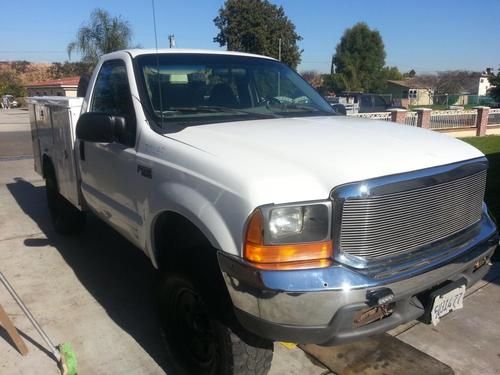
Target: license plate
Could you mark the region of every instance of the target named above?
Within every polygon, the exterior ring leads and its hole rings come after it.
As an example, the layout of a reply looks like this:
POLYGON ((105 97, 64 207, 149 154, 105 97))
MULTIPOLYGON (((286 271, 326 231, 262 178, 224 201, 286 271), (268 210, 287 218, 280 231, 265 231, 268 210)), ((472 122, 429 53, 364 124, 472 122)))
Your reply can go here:
POLYGON ((466 288, 464 284, 461 286, 441 295, 436 296, 433 302, 431 312, 431 321, 434 326, 438 324, 440 320, 440 318, 446 315, 450 312, 463 308, 463 302, 466 288))

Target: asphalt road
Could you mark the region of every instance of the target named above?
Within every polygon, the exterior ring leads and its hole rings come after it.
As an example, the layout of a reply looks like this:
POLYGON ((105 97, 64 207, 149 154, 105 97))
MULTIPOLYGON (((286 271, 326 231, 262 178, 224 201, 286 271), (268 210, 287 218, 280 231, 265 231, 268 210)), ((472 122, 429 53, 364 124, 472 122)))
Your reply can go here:
POLYGON ((27 112, 23 110, 13 109, 8 110, 0 110, 0 158, 5 159, 32 156, 31 133, 27 119, 27 112))
POLYGON ((17 157, 25 156, 32 157, 31 133, 27 131, 19 131, 15 132, 4 132, 0 133, 0 158, 4 158, 17 157))

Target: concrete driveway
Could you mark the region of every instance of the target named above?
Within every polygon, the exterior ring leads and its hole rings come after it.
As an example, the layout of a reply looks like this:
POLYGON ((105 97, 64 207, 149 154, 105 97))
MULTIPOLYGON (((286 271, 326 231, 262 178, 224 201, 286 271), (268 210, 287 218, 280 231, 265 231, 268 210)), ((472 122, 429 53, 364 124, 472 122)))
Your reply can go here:
MULTIPOLYGON (((19 110, 0 112, 0 268, 56 343, 71 341, 78 356, 80 374, 163 374, 166 369, 152 295, 156 281, 156 273, 146 256, 97 219, 90 216, 86 231, 78 237, 62 237, 53 232, 49 222, 43 181, 33 170, 27 113, 19 110)), ((500 368, 500 268, 496 265, 486 279, 469 292, 464 309, 444 318, 437 327, 413 323, 385 335, 349 346, 330 348, 307 346, 302 349, 275 344, 275 354, 271 374, 326 374, 335 373, 393 374, 426 368, 428 373, 496 374, 500 368)), ((27 357, 22 357, 11 344, 4 330, 0 326, 0 374, 57 374, 58 370, 40 338, 1 285, 0 301, 27 343, 30 351, 27 357)))
MULTIPOLYGON (((148 258, 114 231, 91 215, 83 235, 75 237, 63 237, 56 234, 51 227, 46 204, 44 182, 34 171, 27 111, 18 110, 0 111, 0 268, 55 343, 71 342, 77 354, 80 374, 163 374, 166 370, 159 327, 154 310, 153 293, 157 275, 148 258)), ((58 370, 43 342, 3 287, 0 284, 0 301, 29 347, 29 355, 23 358, 13 346, 0 325, 0 374, 57 374, 58 370)), ((314 364, 302 350, 277 344, 271 374, 329 374, 324 367, 314 364)))

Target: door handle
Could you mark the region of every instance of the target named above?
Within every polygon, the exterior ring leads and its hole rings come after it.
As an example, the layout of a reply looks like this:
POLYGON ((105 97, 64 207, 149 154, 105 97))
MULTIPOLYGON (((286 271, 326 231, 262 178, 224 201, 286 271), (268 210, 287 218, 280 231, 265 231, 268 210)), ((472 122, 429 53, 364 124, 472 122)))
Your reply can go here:
POLYGON ((152 168, 148 167, 138 164, 137 167, 137 172, 144 177, 151 179, 152 177, 152 168))
POLYGON ((81 140, 80 139, 79 148, 80 160, 85 161, 85 142, 81 140))

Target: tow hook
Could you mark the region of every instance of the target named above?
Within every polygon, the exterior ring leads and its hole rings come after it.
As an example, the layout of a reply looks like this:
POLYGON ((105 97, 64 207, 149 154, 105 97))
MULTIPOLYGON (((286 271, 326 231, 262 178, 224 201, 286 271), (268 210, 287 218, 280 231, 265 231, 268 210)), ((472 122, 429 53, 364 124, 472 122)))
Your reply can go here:
POLYGON ((489 257, 483 257, 475 262, 473 268, 473 273, 480 269, 482 267, 486 264, 489 266, 493 265, 492 264, 491 261, 489 257))

